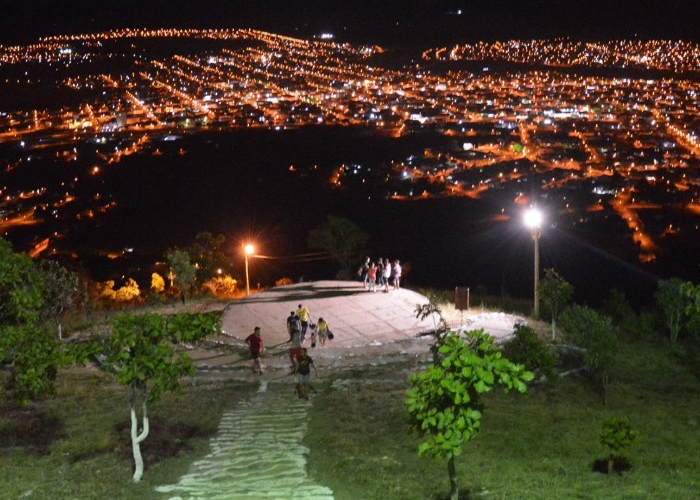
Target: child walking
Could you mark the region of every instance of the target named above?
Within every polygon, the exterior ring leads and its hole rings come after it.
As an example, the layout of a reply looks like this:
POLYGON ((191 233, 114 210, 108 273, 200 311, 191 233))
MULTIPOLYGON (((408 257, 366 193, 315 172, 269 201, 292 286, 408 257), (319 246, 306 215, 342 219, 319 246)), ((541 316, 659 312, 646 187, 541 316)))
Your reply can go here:
POLYGON ((317 371, 312 359, 308 354, 306 348, 302 348, 299 356, 296 360, 296 367, 295 371, 297 375, 297 380, 296 391, 299 398, 308 400, 308 394, 310 389, 312 389, 310 385, 310 373, 312 366, 314 371, 314 375, 317 375, 317 371))

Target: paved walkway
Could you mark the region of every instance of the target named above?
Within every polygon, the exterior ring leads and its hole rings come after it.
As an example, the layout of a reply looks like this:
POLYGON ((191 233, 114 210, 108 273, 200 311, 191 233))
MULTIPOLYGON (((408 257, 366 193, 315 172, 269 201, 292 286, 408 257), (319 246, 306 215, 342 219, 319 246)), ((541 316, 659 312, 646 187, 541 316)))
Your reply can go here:
POLYGON ((157 487, 155 491, 174 494, 169 500, 333 500, 332 490, 307 478, 306 469, 306 456, 309 450, 301 444, 307 430, 307 409, 311 402, 292 397, 290 382, 271 384, 262 380, 259 392, 248 401, 241 402, 234 408, 223 415, 217 436, 211 440, 211 451, 207 456, 193 464, 189 473, 182 477, 177 484, 157 487))
MULTIPOLYGON (((249 400, 241 402, 224 414, 217 436, 211 440, 211 452, 204 458, 194 463, 190 471, 176 484, 157 487, 156 491, 171 494, 170 500, 333 500, 330 488, 315 483, 306 475, 306 456, 309 450, 301 444, 307 430, 307 410, 313 402, 299 400, 292 395, 293 378, 286 376, 289 369, 286 318, 301 303, 310 310, 314 322, 324 316, 336 338, 322 347, 310 348, 308 336, 306 343, 322 378, 330 371, 360 365, 383 363, 396 356, 427 356, 431 338, 420 334, 434 331, 438 318, 431 317, 421 320, 416 317, 416 306, 429 303, 427 298, 410 290, 392 290, 388 293, 367 291, 357 282, 321 281, 274 288, 232 303, 225 309, 222 319, 225 334, 215 339, 222 349, 192 349, 190 353, 198 369, 197 378, 242 378, 261 383, 259 392, 249 400), (247 348, 242 341, 260 325, 266 348, 262 361, 266 372, 261 376, 252 375, 247 348)), ((453 313, 446 318, 450 327, 482 328, 495 337, 504 338, 512 333, 514 323, 523 319, 508 315, 466 311, 453 313)))

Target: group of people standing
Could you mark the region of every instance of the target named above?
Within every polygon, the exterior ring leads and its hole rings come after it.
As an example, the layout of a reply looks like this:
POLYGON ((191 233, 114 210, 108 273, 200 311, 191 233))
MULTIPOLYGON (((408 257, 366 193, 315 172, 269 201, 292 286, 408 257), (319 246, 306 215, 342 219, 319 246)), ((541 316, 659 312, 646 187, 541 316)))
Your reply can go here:
POLYGON ((378 288, 383 290, 387 294, 392 286, 394 290, 398 290, 400 287, 402 272, 402 267, 398 258, 392 262, 387 258, 378 258, 376 262, 371 260, 370 257, 366 257, 358 272, 363 282, 364 288, 372 292, 376 292, 378 288))
MULTIPOLYGON (((328 326, 327 321, 320 317, 317 324, 312 324, 309 310, 300 303, 298 309, 291 312, 287 320, 287 329, 290 339, 284 343, 291 343, 289 354, 291 365, 291 373, 297 376, 295 391, 299 398, 308 399, 310 384, 310 376, 312 368, 316 374, 316 368, 312 359, 307 350, 303 345, 307 332, 311 331, 311 346, 315 348, 317 339, 321 346, 325 345, 326 339, 332 339, 333 335, 328 326)), ((263 372, 260 358, 262 354, 264 343, 261 335, 260 328, 256 326, 253 333, 243 341, 248 345, 252 360, 252 371, 260 376, 263 372)))

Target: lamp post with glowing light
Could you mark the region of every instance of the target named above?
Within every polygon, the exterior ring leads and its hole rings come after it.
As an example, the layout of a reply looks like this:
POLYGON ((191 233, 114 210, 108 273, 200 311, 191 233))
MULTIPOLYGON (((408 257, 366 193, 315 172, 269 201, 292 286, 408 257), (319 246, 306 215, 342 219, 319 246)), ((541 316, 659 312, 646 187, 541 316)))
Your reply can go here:
POLYGON ((252 244, 247 244, 244 247, 245 263, 245 267, 246 289, 246 296, 248 296, 250 292, 249 287, 249 280, 248 259, 250 254, 251 256, 254 252, 254 248, 252 244))
POLYGON ((533 317, 538 320, 539 317, 539 268, 540 264, 539 259, 539 241, 541 234, 542 214, 537 208, 530 208, 525 214, 524 220, 526 225, 530 230, 534 244, 534 298, 533 317))

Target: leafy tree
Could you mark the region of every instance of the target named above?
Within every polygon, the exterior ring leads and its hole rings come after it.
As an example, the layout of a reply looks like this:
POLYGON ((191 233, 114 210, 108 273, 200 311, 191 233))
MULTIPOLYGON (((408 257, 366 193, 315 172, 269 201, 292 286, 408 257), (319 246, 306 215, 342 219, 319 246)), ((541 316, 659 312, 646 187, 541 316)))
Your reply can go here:
POLYGON ((688 303, 685 309, 685 312, 688 318, 687 327, 696 339, 700 336, 700 284, 696 285, 690 281, 682 285, 682 291, 688 299, 688 303))
POLYGON ((10 376, 8 386, 13 397, 23 403, 27 403, 39 395, 51 392, 57 372, 65 361, 64 357, 54 336, 48 331, 39 326, 42 305, 43 285, 41 274, 29 256, 25 254, 15 253, 7 241, 0 239, 0 368, 10 376))
POLYGON ((49 260, 44 260, 39 263, 38 267, 44 283, 43 294, 42 318, 54 320, 57 326, 57 335, 60 340, 62 337, 62 326, 61 321, 62 315, 66 312, 75 310, 75 302, 77 298, 78 290, 78 275, 70 271, 55 261, 49 260))
POLYGON ((5 239, 0 239, 0 325, 20 325, 28 323, 34 323, 38 321, 42 304, 43 283, 40 275, 29 255, 16 253, 5 239))
POLYGON ((412 375, 409 380, 411 386, 406 395, 406 404, 411 420, 411 426, 424 438, 418 448, 419 457, 428 454, 438 458, 447 458, 450 484, 450 495, 452 500, 458 500, 459 494, 454 459, 461 454, 462 445, 476 436, 480 429, 482 414, 484 408, 482 397, 499 385, 506 390, 515 389, 521 393, 527 392, 525 382, 533 379, 532 373, 506 359, 494 343, 494 339, 481 330, 466 332, 465 340, 454 331, 445 336, 439 348, 439 359, 433 361, 424 372, 412 375))
POLYGON ((152 273, 151 278, 151 288, 154 292, 158 293, 162 293, 165 288, 165 282, 163 278, 160 274, 156 273, 152 273))
POLYGON ((357 254, 367 243, 369 236, 353 222, 344 218, 328 215, 326 221, 319 227, 310 231, 308 235, 307 243, 310 249, 321 250, 329 253, 332 258, 339 263, 341 269, 337 276, 349 277, 353 261, 357 258, 357 254))
POLYGON ((218 269, 229 270, 230 265, 229 259, 226 254, 226 239, 224 235, 213 235, 209 232, 203 232, 196 235, 195 241, 188 249, 191 261, 194 263, 197 270, 197 277, 200 283, 202 283, 216 276, 218 269))
POLYGON ((602 315, 586 306, 575 305, 562 312, 560 324, 571 336, 572 340, 586 350, 585 360, 588 368, 593 376, 598 378, 603 388, 604 402, 607 406, 607 395, 611 370, 614 364, 618 343, 619 334, 610 317, 602 315))
POLYGON ((135 464, 133 482, 141 481, 144 470, 140 444, 149 435, 148 404, 157 402, 165 392, 178 389, 180 377, 194 375, 194 367, 187 353, 176 349, 179 343, 198 341, 218 331, 220 327, 218 316, 198 313, 167 316, 154 314, 132 315, 119 315, 114 318, 111 336, 103 346, 93 345, 90 350, 90 357, 104 370, 116 375, 118 382, 128 388, 130 393, 130 406, 132 450, 135 464), (141 415, 141 427, 139 428, 139 410, 141 415))
POLYGON ((539 295, 544 304, 550 309, 552 321, 552 340, 556 340, 556 323, 560 310, 573 299, 574 287, 565 280, 553 269, 550 268, 545 270, 544 277, 539 284, 539 295))
POLYGON ((172 250, 167 255, 167 261, 174 275, 174 281, 180 290, 182 295, 183 303, 185 300, 186 295, 191 289, 195 283, 196 275, 196 267, 191 263, 189 254, 182 250, 172 250))
POLYGON ((599 436, 600 442, 608 451, 607 464, 607 471, 609 475, 613 472, 615 459, 619 453, 632 445, 638 436, 638 431, 632 428, 631 421, 627 418, 612 418, 604 422, 599 436))
POLYGON ((623 325, 629 322, 629 320, 635 316, 635 313, 626 296, 621 290, 614 288, 609 290, 609 293, 603 305, 603 310, 606 315, 610 316, 614 323, 618 325, 623 325))
POLYGON ((684 290, 685 282, 679 278, 674 277, 669 280, 665 280, 659 281, 657 289, 654 296, 656 305, 660 312, 669 335, 671 342, 675 344, 683 327, 683 320, 686 313, 686 309, 691 303, 687 294, 684 290))

